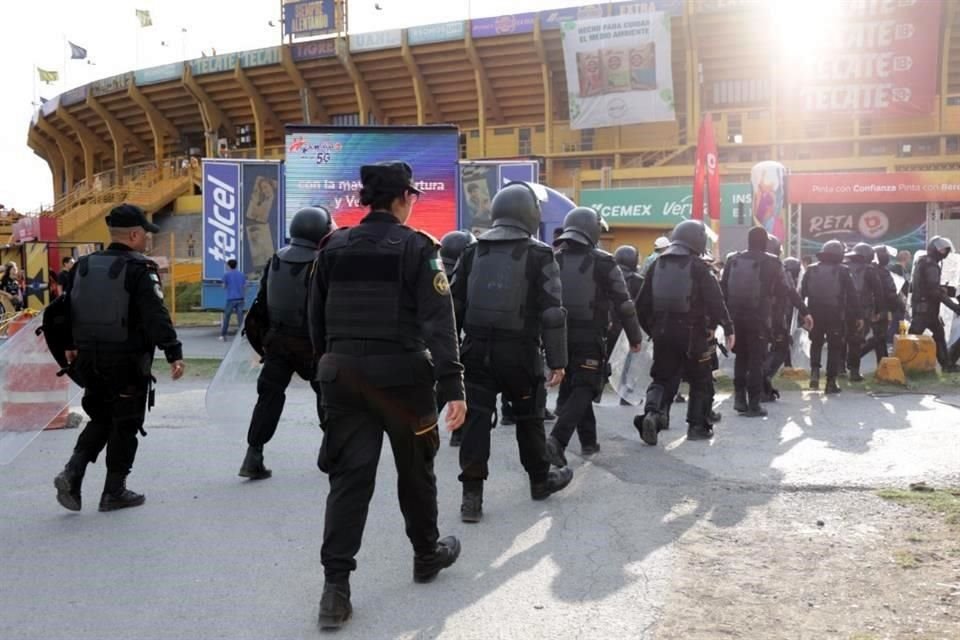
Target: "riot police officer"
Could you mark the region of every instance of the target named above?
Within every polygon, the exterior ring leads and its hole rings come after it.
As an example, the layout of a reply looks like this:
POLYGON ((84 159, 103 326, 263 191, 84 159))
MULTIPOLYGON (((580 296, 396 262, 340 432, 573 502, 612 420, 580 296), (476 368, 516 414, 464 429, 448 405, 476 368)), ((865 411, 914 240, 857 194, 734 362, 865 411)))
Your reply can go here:
MULTIPOLYGON (((477 243, 476 237, 469 231, 456 230, 447 233, 441 238, 439 254, 448 279, 452 280, 456 264, 465 249, 477 243)), ((450 446, 457 447, 462 443, 463 429, 457 429, 451 433, 450 446)))
MULTIPOLYGON (((856 244, 848 255, 850 272, 855 286, 860 307, 860 317, 864 319, 860 328, 852 327, 847 339, 847 364, 850 382, 864 381, 860 371, 860 364, 864 348, 867 343, 866 335, 873 327, 879 313, 878 307, 884 295, 878 272, 872 265, 875 254, 873 247, 862 242, 856 244)), ((883 333, 883 340, 887 339, 883 333)))
POLYGON ((688 440, 710 439, 713 434, 710 416, 713 399, 712 361, 715 350, 715 331, 717 326, 723 326, 728 348, 735 347, 733 325, 724 302, 722 292, 710 266, 700 258, 706 250, 706 230, 701 221, 687 220, 677 225, 671 235, 671 245, 651 265, 645 277, 637 303, 641 327, 654 341, 654 360, 651 370, 652 381, 647 391, 644 415, 635 417, 634 424, 644 442, 652 446, 657 444, 657 433, 667 426, 670 408, 682 376, 690 384, 690 396, 687 406, 688 440))
MULTIPOLYGON (((782 261, 787 284, 793 294, 775 296, 773 305, 772 322, 772 331, 770 349, 764 364, 764 390, 763 401, 770 402, 779 398, 779 393, 772 382, 782 366, 792 366, 791 356, 792 338, 791 332, 794 311, 795 307, 801 310, 801 316, 809 314, 799 295, 799 286, 801 271, 801 263, 797 258, 789 257, 782 261)), ((773 247, 771 242, 768 246, 768 253, 773 247)))
POLYGON ((894 315, 905 311, 904 306, 891 273, 888 268, 891 256, 897 254, 893 248, 883 245, 879 245, 874 248, 876 261, 867 267, 873 271, 879 289, 875 301, 875 314, 872 320, 871 337, 863 346, 860 354, 861 358, 873 351, 876 356, 877 364, 888 355, 888 335, 890 324, 894 315))
POLYGON ((809 307, 815 323, 810 333, 811 343, 810 361, 811 365, 809 389, 819 389, 822 350, 825 340, 828 348, 826 394, 840 393, 836 380, 839 371, 843 340, 847 325, 863 325, 859 315, 860 307, 855 287, 848 267, 842 263, 844 256, 844 246, 839 240, 830 240, 824 244, 820 252, 816 254, 819 260, 805 272, 801 285, 801 297, 809 307))
POLYGON ((407 535, 414 549, 413 581, 428 582, 456 561, 461 547, 456 537, 439 538, 437 527, 437 492, 433 464, 439 446, 438 407, 447 404, 446 425, 451 430, 461 427, 466 412, 462 374, 448 281, 438 257, 436 240, 405 225, 421 192, 414 184, 411 167, 401 161, 362 166, 360 202, 371 210, 355 227, 338 229, 324 238, 317 259, 308 303, 310 335, 316 353, 323 353, 316 368, 324 406, 324 437, 317 465, 330 476, 321 559, 326 577, 319 615, 320 628, 339 628, 351 615, 349 573, 354 570, 374 486, 384 433, 390 440, 398 475, 398 495, 407 535))
POLYGON ((940 281, 942 269, 942 262, 953 249, 951 240, 935 235, 927 244, 926 253, 918 258, 914 266, 911 286, 912 296, 911 300, 913 316, 908 333, 919 335, 929 328, 936 344, 938 362, 944 371, 954 372, 960 369, 950 359, 943 323, 939 316, 941 303, 960 314, 960 308, 945 287, 941 287, 940 281))
POLYGON ((101 512, 143 505, 145 496, 126 488, 126 478, 131 470, 138 446, 137 433, 141 433, 146 411, 152 403, 153 395, 151 374, 154 352, 157 347, 164 351, 174 381, 185 372, 181 346, 164 303, 157 265, 142 254, 147 245, 148 234, 159 231, 139 207, 123 203, 111 210, 106 219, 112 241, 106 249, 81 258, 71 273, 64 291, 69 300, 73 347, 67 355, 74 374, 85 387, 82 405, 90 420, 78 438, 72 457, 54 481, 58 502, 69 511, 81 510, 81 487, 86 468, 106 448, 106 479, 99 506, 101 512))
POLYGON ((527 183, 511 183, 498 192, 492 202, 493 228, 480 236, 477 244, 465 250, 451 284, 458 323, 465 333, 462 347, 469 410, 460 455, 462 491, 461 519, 465 522, 479 522, 482 517, 483 487, 489 473, 490 437, 497 392, 502 392, 516 413, 516 435, 522 464, 529 477, 531 497, 540 501, 568 486, 574 473, 568 467, 552 471, 546 457, 543 420, 544 364, 540 349, 541 339, 550 373, 549 386, 556 386, 562 380, 567 362, 566 313, 562 305, 559 271, 551 248, 532 237, 540 226, 539 199, 527 183))
MULTIPOLYGON (((315 379, 316 360, 311 346, 307 321, 307 301, 308 287, 319 243, 336 226, 332 221, 329 212, 319 207, 308 207, 297 212, 291 221, 290 230, 291 242, 271 258, 262 275, 256 304, 265 305, 268 327, 263 342, 263 365, 257 382, 258 400, 253 412, 247 435, 248 450, 238 475, 253 480, 269 478, 273 473, 264 466, 263 447, 274 435, 285 404, 285 392, 294 373, 308 381, 316 394, 318 419, 322 424, 323 416, 319 383, 315 379)), ((247 315, 251 322, 258 318, 256 313, 247 315)))
POLYGON ((592 403, 601 396, 606 379, 606 340, 610 315, 616 316, 634 352, 640 351, 641 331, 637 318, 635 303, 628 293, 622 273, 613 256, 597 247, 600 238, 602 222, 595 210, 578 206, 566 215, 563 225, 564 232, 556 241, 561 246, 556 255, 560 271, 564 307, 567 311, 568 351, 568 364, 560 390, 562 410, 546 444, 549 462, 558 467, 567 467, 564 452, 575 430, 578 434, 583 456, 589 456, 599 451, 595 418, 592 403))
MULTIPOLYGON (((639 272, 639 254, 636 248, 630 245, 622 245, 615 250, 613 257, 623 276, 630 299, 636 302, 643 280, 639 272)), ((607 337, 607 359, 610 356, 623 329, 619 315, 612 311, 610 319, 610 327, 607 337)))
POLYGON ((736 346, 735 373, 734 381, 735 389, 734 409, 747 417, 762 417, 768 414, 761 404, 764 394, 764 365, 772 332, 772 309, 777 298, 795 300, 803 316, 808 315, 795 290, 790 288, 778 256, 780 249, 779 242, 771 243, 765 227, 757 226, 748 231, 748 249, 731 258, 726 265, 722 276, 721 287, 739 339, 736 346), (768 248, 777 253, 767 253, 768 248))

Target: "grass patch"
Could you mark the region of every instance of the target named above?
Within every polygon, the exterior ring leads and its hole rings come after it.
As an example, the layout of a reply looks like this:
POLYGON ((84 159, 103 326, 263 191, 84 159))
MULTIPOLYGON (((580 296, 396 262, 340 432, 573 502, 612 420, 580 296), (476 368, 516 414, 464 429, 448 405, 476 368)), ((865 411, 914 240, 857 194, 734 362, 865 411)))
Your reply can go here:
POLYGON ((905 550, 896 550, 893 554, 895 563, 902 569, 914 569, 919 568, 919 562, 912 552, 905 550))
POLYGON ((886 489, 879 491, 877 495, 882 498, 903 505, 907 505, 925 509, 943 515, 946 522, 952 525, 960 525, 960 489, 956 488, 921 491, 894 489, 886 489))
POLYGON ((184 328, 195 327, 218 327, 221 323, 222 313, 217 311, 180 311, 178 310, 176 314, 176 327, 184 328))
MULTIPOLYGON (((185 364, 185 370, 183 379, 211 379, 221 364, 221 359, 205 358, 188 358, 184 360, 185 364)), ((169 365, 162 357, 154 361, 153 374, 159 381, 169 380, 170 371, 169 365)))

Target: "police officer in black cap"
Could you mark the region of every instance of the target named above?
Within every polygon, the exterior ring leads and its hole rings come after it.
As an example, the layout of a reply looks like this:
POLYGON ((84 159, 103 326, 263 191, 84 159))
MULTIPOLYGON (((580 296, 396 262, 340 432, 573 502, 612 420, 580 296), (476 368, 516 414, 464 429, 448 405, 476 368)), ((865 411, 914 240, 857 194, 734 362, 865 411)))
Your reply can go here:
POLYGON ((872 262, 868 266, 877 282, 879 287, 878 293, 875 299, 875 314, 871 322, 871 336, 864 344, 860 352, 861 359, 873 351, 876 356, 877 364, 888 355, 888 348, 887 343, 890 324, 895 314, 902 314, 905 310, 904 306, 891 273, 888 268, 891 256, 897 255, 895 249, 884 245, 873 246, 877 262, 872 262))
POLYGON ((309 327, 315 353, 323 353, 316 370, 322 389, 325 433, 317 465, 330 476, 321 559, 326 577, 319 615, 320 628, 340 628, 351 615, 349 575, 354 570, 374 486, 384 433, 390 440, 398 475, 398 498, 414 553, 413 581, 429 582, 457 560, 461 547, 456 537, 439 538, 437 526, 437 492, 433 464, 439 446, 438 406, 447 405, 446 424, 449 431, 461 427, 466 413, 462 372, 448 281, 437 253, 439 244, 428 235, 405 225, 421 192, 414 184, 411 167, 401 161, 362 166, 360 202, 371 210, 355 227, 337 229, 324 239, 317 259, 309 301, 309 327))
POLYGON ((942 262, 953 250, 953 246, 949 239, 937 235, 929 240, 925 254, 919 257, 914 265, 911 289, 912 320, 909 329, 910 334, 921 335, 927 328, 931 331, 936 345, 938 361, 944 371, 954 372, 960 369, 957 365, 951 362, 946 342, 944 326, 939 314, 941 304, 950 308, 956 313, 960 314, 960 306, 952 299, 957 291, 951 291, 952 287, 941 287, 942 262))
POLYGON ((556 257, 559 266, 564 306, 567 311, 568 343, 568 364, 560 390, 562 410, 547 442, 548 460, 557 467, 566 467, 565 450, 575 430, 578 434, 582 455, 589 456, 599 451, 595 418, 592 402, 600 399, 606 379, 606 340, 610 315, 616 316, 625 331, 633 352, 639 352, 642 338, 634 300, 630 297, 621 271, 612 255, 597 248, 603 224, 598 214, 593 209, 578 206, 566 215, 563 225, 564 233, 555 241, 560 247, 556 257))
POLYGON ((765 227, 757 226, 748 232, 748 249, 731 258, 725 266, 721 282, 727 306, 733 318, 737 336, 734 385, 735 389, 734 409, 747 417, 761 417, 768 414, 761 404, 764 395, 764 365, 772 332, 772 311, 778 298, 792 300, 801 311, 801 315, 807 316, 806 310, 795 289, 791 288, 779 259, 780 243, 771 243, 765 227), (775 251, 777 255, 769 253, 768 249, 775 251))
MULTIPOLYGON (((631 300, 636 301, 642 286, 643 279, 639 272, 639 253, 635 247, 630 245, 622 245, 614 251, 613 257, 622 274, 631 300)), ((609 358, 623 329, 618 313, 612 312, 610 319, 610 329, 607 336, 607 357, 609 358)))
MULTIPOLYGON (((770 349, 764 364, 764 393, 762 401, 771 402, 779 398, 779 393, 773 385, 773 380, 782 366, 792 366, 791 356, 792 338, 791 331, 795 306, 800 303, 801 316, 810 315, 799 296, 799 284, 801 272, 801 263, 797 258, 789 257, 782 261, 787 284, 793 294, 775 296, 773 305, 772 322, 772 331, 770 349)), ((771 241, 768 245, 768 253, 774 253, 769 250, 775 247, 771 241)), ((778 240, 775 246, 779 246, 778 240)), ((809 316, 812 324, 812 316, 809 316)))
MULTIPOLYGON (((323 416, 319 383, 315 379, 316 360, 310 341, 307 319, 307 294, 319 243, 335 226, 327 209, 309 206, 297 212, 290 223, 290 243, 273 256, 264 270, 255 304, 265 306, 268 325, 263 340, 263 365, 257 381, 258 400, 253 412, 248 432, 248 450, 238 475, 253 480, 269 478, 273 473, 264 466, 263 447, 274 435, 285 404, 285 392, 294 373, 310 383, 317 396, 318 419, 322 424, 323 416)), ((254 322, 259 314, 247 314, 247 322, 254 322)))
MULTIPOLYGON (((850 272, 856 289, 860 308, 859 316, 864 320, 860 328, 853 327, 847 338, 847 364, 850 382, 864 381, 860 371, 860 364, 867 340, 866 336, 872 329, 879 313, 879 307, 884 296, 883 286, 878 273, 873 264, 875 253, 874 248, 862 242, 856 244, 848 255, 850 272)), ((886 337, 884 326, 883 341, 886 337)))
POLYGON ((461 258, 452 286, 458 322, 465 334, 462 348, 469 408, 460 455, 462 491, 461 520, 474 523, 482 519, 483 484, 487 478, 490 441, 497 392, 502 392, 516 413, 516 433, 521 462, 530 479, 531 498, 540 501, 568 486, 574 473, 568 467, 552 471, 546 457, 543 419, 544 363, 540 348, 542 341, 550 373, 549 386, 556 386, 563 378, 567 362, 566 313, 562 305, 559 271, 551 248, 532 237, 539 230, 540 216, 539 198, 528 184, 512 182, 500 190, 492 201, 493 228, 480 236, 477 245, 468 247, 461 258))
POLYGON ((122 204, 111 210, 106 219, 111 239, 107 249, 81 258, 71 272, 65 290, 70 310, 73 348, 67 355, 74 373, 85 389, 82 405, 90 420, 78 439, 71 458, 54 482, 59 503, 68 510, 81 510, 81 486, 86 468, 106 448, 106 479, 99 506, 101 512, 143 505, 145 496, 126 488, 126 478, 132 468, 138 446, 137 435, 142 429, 146 410, 152 405, 153 395, 151 374, 154 352, 157 347, 164 351, 174 381, 182 376, 184 368, 181 346, 164 303, 157 265, 141 254, 147 248, 148 235, 160 230, 147 219, 142 209, 130 204, 122 204))
POLYGON ((690 384, 690 394, 687 406, 688 440, 710 439, 713 433, 710 421, 714 390, 712 374, 712 362, 716 347, 714 335, 718 325, 723 327, 728 349, 735 347, 733 328, 719 285, 709 264, 700 258, 706 250, 706 229, 701 221, 687 220, 677 225, 671 235, 671 245, 651 265, 645 276, 637 304, 641 326, 654 341, 654 361, 651 370, 652 381, 647 391, 644 415, 635 417, 634 423, 644 442, 652 446, 657 444, 657 433, 668 426, 670 408, 682 376, 690 384))
MULTIPOLYGON (((470 231, 456 230, 447 233, 441 238, 439 254, 443 264, 444 270, 449 280, 452 280, 455 267, 464 250, 469 246, 476 244, 476 238, 470 231)), ((451 433, 450 446, 459 447, 462 441, 463 429, 457 429, 451 433)))
POLYGON ((828 348, 826 394, 840 393, 836 380, 840 367, 843 341, 847 326, 862 326, 863 321, 860 316, 860 306, 854 283, 847 265, 842 264, 845 252, 843 244, 837 240, 830 240, 824 244, 820 252, 816 254, 819 260, 805 272, 801 285, 801 296, 808 306, 813 317, 814 325, 810 332, 811 344, 810 360, 811 366, 809 389, 819 390, 822 349, 825 341, 828 348))

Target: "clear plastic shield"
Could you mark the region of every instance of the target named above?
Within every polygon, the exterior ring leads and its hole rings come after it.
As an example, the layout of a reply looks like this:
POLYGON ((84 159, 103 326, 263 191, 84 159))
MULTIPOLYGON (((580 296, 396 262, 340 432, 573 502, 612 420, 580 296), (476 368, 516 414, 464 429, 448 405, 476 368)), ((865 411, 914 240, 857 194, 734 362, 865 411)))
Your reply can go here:
MULTIPOLYGON (((725 376, 732 380, 734 376, 735 355, 730 351, 726 357, 718 347, 717 351, 717 355, 719 362, 719 368, 716 374, 725 376)), ((725 336, 722 329, 718 327, 715 332, 715 336, 718 345, 725 345, 725 336)))
MULTIPOLYGON (((206 391, 205 406, 210 424, 245 434, 258 398, 257 381, 262 368, 261 357, 253 349, 244 335, 238 334, 234 338, 229 349, 206 391)), ((313 424, 317 423, 316 396, 308 383, 294 375, 286 393, 286 401, 284 407, 284 420, 296 420, 303 419, 313 424)))
MULTIPOLYGON (((955 252, 951 252, 942 262, 941 284, 957 287, 960 286, 960 257, 955 252)), ((956 325, 960 325, 960 322, 955 322, 956 314, 950 309, 944 305, 941 305, 940 312, 940 316, 943 321, 948 344, 952 343, 953 335, 958 328, 956 325)))
POLYGON ((81 389, 66 376, 57 377, 57 373, 60 369, 50 353, 43 337, 35 334, 42 321, 42 316, 36 316, 0 345, 0 465, 10 464, 45 428, 64 427, 70 421, 69 408, 79 397, 81 389))
POLYGON ((632 354, 629 347, 629 343, 624 332, 622 331, 610 357, 611 376, 609 381, 611 386, 620 398, 633 405, 642 405, 645 401, 646 391, 650 381, 650 373, 653 357, 653 344, 651 340, 645 340, 641 352, 632 354))

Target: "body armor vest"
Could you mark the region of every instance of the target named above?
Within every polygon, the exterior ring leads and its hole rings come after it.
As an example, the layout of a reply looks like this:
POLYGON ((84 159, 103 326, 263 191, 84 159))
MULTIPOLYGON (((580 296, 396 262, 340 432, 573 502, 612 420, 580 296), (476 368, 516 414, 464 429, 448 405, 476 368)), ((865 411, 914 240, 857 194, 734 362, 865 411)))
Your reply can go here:
POLYGON ((689 256, 677 257, 662 255, 657 259, 653 274, 653 308, 655 313, 670 313, 685 314, 691 312, 691 307, 693 287, 692 262, 694 258, 689 256))
POLYGON ((606 331, 609 317, 606 306, 600 303, 601 296, 597 286, 595 273, 596 259, 591 252, 581 253, 562 251, 557 256, 562 286, 563 305, 567 311, 568 336, 571 340, 588 339, 606 331))
POLYGON ((857 295, 860 308, 866 310, 870 310, 874 309, 873 291, 868 288, 867 283, 867 275, 868 265, 864 264, 854 263, 849 266, 850 271, 857 295))
POLYGON ((819 309, 840 309, 843 293, 840 278, 841 266, 836 264, 818 263, 808 271, 805 277, 807 281, 807 289, 810 306, 819 309))
POLYGON ((761 261, 747 254, 741 254, 733 259, 728 266, 730 270, 727 285, 727 302, 731 314, 741 314, 754 313, 759 310, 762 293, 762 284, 760 276, 760 269, 761 261))
POLYGON ((529 240, 503 242, 489 241, 482 238, 474 254, 467 283, 467 296, 468 304, 464 322, 465 326, 475 330, 522 332, 527 326, 529 280, 527 276, 529 240))
POLYGON ((328 339, 384 340, 398 343, 414 349, 424 347, 416 314, 416 302, 408 291, 404 281, 404 254, 407 241, 415 232, 408 227, 391 224, 383 235, 375 232, 385 223, 369 223, 335 232, 326 245, 329 263, 328 290, 325 308, 326 331, 328 339))
POLYGON ((315 251, 303 246, 290 246, 284 248, 273 257, 267 281, 266 300, 271 328, 282 334, 304 336, 308 336, 307 315, 307 303, 308 291, 315 251))
POLYGON ((127 256, 93 254, 79 267, 70 292, 71 323, 74 340, 79 347, 94 347, 103 346, 117 348, 127 343, 129 336, 129 321, 130 295, 125 286, 127 266, 131 259, 127 256))

